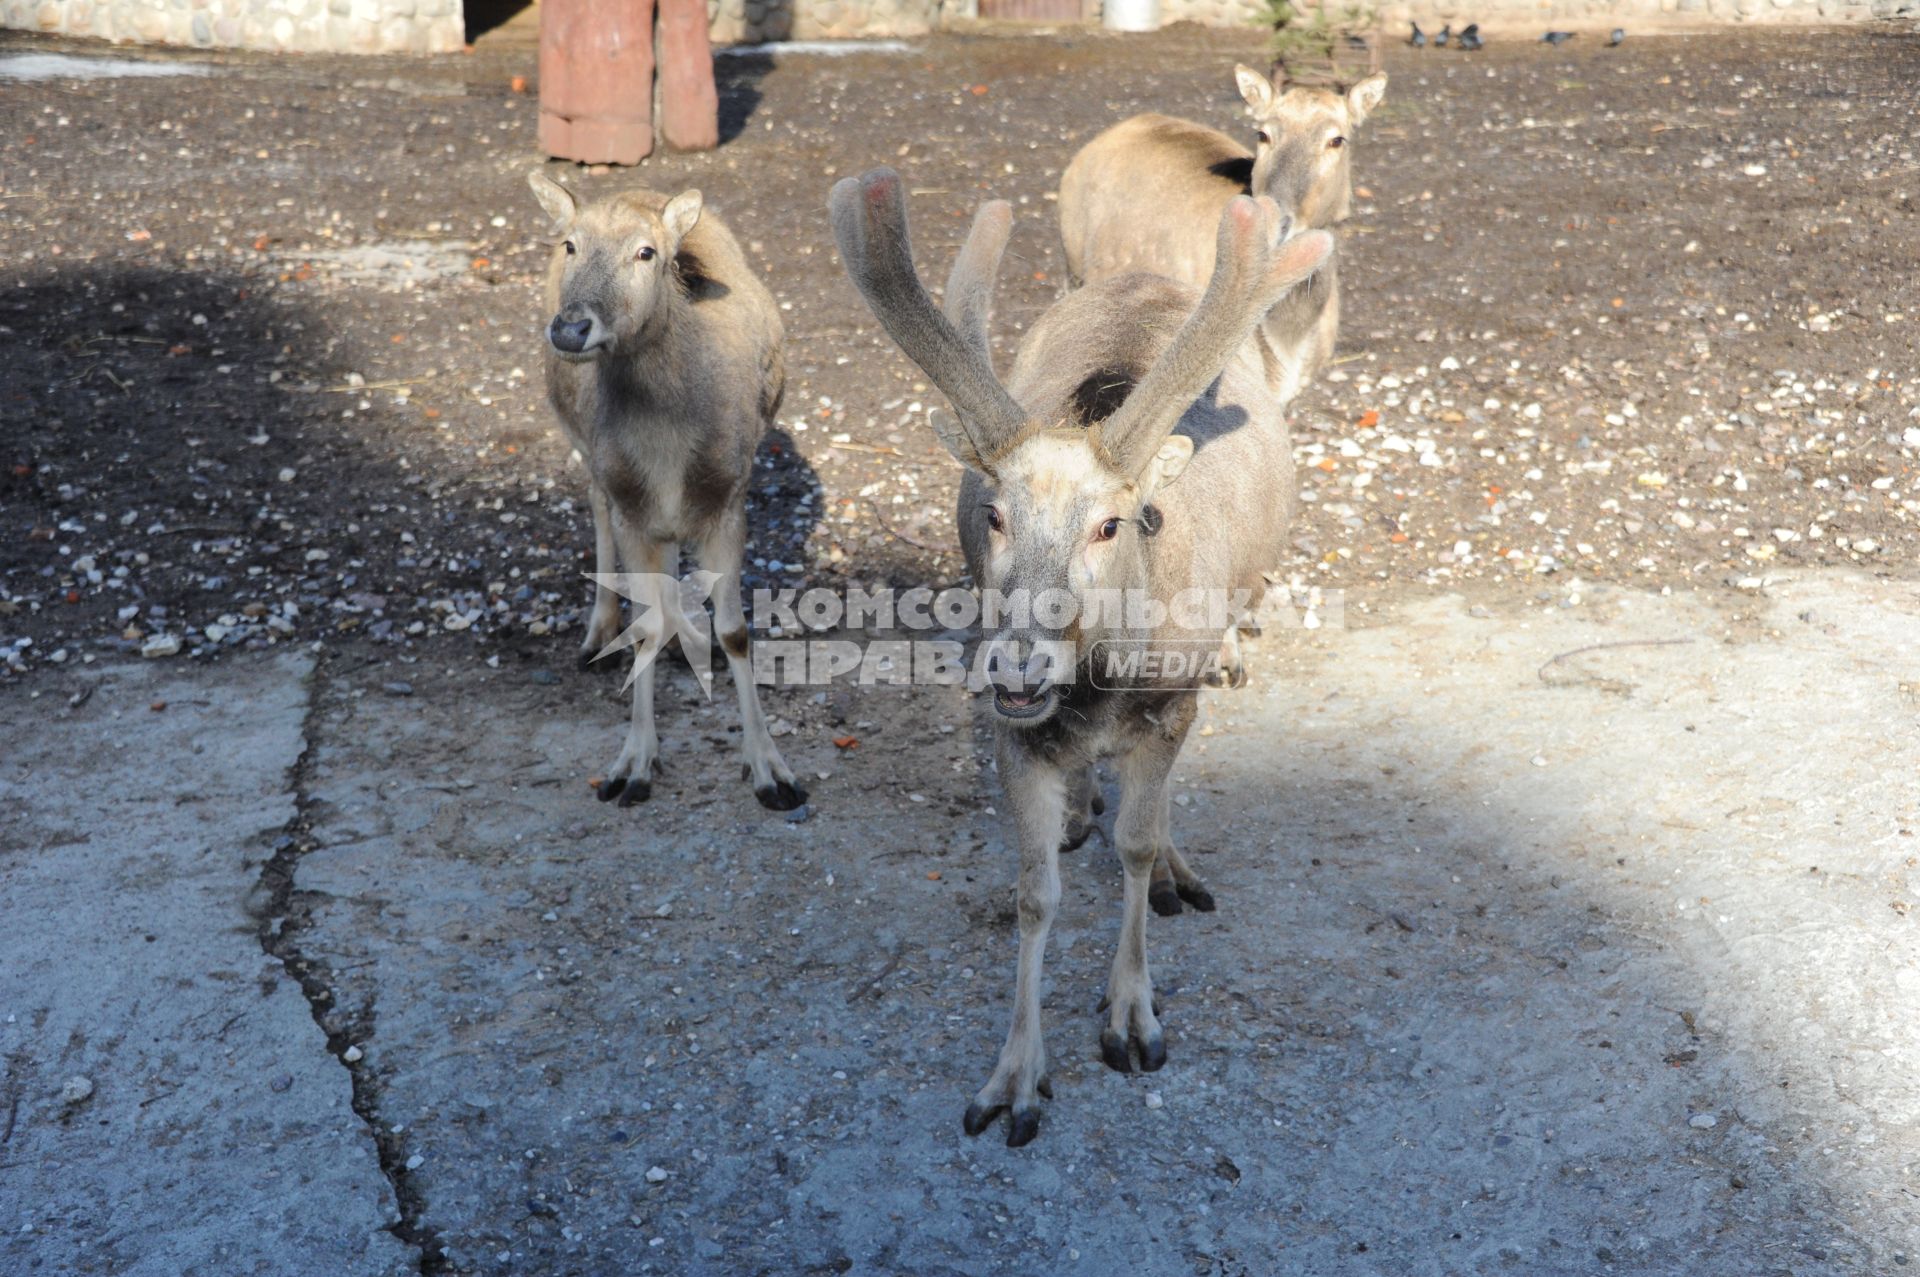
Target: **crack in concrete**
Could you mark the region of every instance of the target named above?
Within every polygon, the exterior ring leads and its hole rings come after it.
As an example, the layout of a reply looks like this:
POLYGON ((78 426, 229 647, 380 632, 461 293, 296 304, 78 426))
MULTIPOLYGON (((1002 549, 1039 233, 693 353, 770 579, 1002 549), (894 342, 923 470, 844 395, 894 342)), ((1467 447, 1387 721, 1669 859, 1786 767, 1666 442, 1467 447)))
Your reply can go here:
POLYGON ((297 901, 296 876, 300 860, 319 845, 312 834, 310 782, 323 716, 333 699, 329 653, 321 653, 310 676, 311 690, 302 727, 302 751, 290 769, 288 781, 294 795, 296 812, 273 839, 270 858, 264 862, 253 896, 260 904, 257 937, 263 952, 277 959, 299 983, 314 1022, 326 1036, 327 1049, 350 1075, 352 1107, 374 1140, 381 1172, 391 1185, 399 1210, 399 1219, 385 1230, 417 1250, 421 1277, 434 1277, 451 1271, 439 1234, 423 1223, 425 1192, 408 1165, 410 1153, 405 1140, 381 1114, 385 1080, 362 1054, 349 1059, 347 1051, 373 1039, 377 1018, 371 1001, 356 1012, 339 1007, 331 968, 324 961, 307 956, 297 944, 306 914, 297 901))

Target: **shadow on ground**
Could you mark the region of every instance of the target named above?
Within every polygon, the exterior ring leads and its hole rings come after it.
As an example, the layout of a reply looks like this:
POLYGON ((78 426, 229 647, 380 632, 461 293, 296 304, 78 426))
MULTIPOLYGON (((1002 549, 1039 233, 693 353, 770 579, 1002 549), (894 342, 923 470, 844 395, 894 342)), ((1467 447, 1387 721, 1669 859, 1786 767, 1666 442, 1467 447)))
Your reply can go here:
MULTIPOLYGON (((639 812, 595 808, 583 780, 619 727, 580 681, 424 687, 404 706, 379 695, 371 676, 339 669, 309 777, 316 847, 301 863, 303 943, 340 972, 339 1003, 381 1000, 380 1029, 366 1050, 421 1157, 426 1220, 458 1271, 807 1272, 1689 1272, 1848 1273, 1910 1253, 1902 1181, 1913 1147, 1914 1096, 1899 1064, 1914 1035, 1884 992, 1916 982, 1894 893, 1917 819, 1908 796, 1862 789, 1920 747, 1894 686, 1900 634, 1920 611, 1910 589, 1811 581, 1764 609, 1786 639, 1725 646, 1725 617, 1704 604, 1601 593, 1591 613, 1472 619, 1456 601, 1422 605, 1394 624, 1291 646, 1267 639, 1255 692, 1215 699, 1180 768, 1175 828, 1222 908, 1149 923, 1172 1060, 1158 1075, 1124 1077, 1099 1064, 1096 1013, 1118 920, 1118 865, 1105 849, 1070 855, 1046 998, 1055 1093, 1038 1143, 1017 1153, 958 1128, 1004 1032, 1013 956, 1012 861, 965 698, 930 688, 834 692, 816 726, 781 743, 814 792, 812 822, 770 820, 703 760, 734 757, 727 697, 706 703, 683 675, 662 680, 666 783, 639 812), (1562 687, 1535 676, 1552 656, 1599 641, 1641 645, 1582 656, 1562 687), (1833 691, 1828 712, 1805 714, 1800 689, 1811 676, 1833 691)), ((769 693, 769 712, 798 715, 808 689, 769 693)))

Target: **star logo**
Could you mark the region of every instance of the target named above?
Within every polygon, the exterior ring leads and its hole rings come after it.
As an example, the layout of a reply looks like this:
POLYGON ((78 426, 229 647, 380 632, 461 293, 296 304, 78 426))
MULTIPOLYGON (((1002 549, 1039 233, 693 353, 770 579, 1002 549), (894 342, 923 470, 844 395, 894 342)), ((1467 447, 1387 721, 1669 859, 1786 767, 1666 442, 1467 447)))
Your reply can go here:
POLYGON ((677 639, 684 657, 706 696, 712 696, 711 640, 713 627, 705 604, 721 574, 699 569, 683 578, 653 573, 588 573, 582 574, 630 602, 631 623, 593 657, 597 661, 630 646, 635 656, 621 689, 628 689, 665 648, 668 639, 677 639))

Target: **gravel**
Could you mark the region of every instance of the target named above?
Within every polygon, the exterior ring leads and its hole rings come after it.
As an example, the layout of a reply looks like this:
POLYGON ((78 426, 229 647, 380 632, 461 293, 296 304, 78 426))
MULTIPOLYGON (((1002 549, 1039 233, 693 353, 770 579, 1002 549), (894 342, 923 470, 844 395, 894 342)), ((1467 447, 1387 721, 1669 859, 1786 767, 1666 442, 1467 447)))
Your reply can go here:
MULTIPOLYGON (((533 99, 507 86, 533 64, 529 47, 485 43, 468 59, 401 62, 383 79, 363 60, 227 56, 183 94, 172 80, 46 78, 11 87, 0 222, 0 331, 11 350, 0 422, 0 681, 126 651, 194 658, 320 640, 400 661, 503 657, 559 664, 583 621, 590 538, 583 482, 542 401, 537 283, 547 231, 522 182, 535 157, 533 99)), ((1340 363, 1295 405, 1302 505, 1288 577, 1347 592, 1359 609, 1406 591, 1489 590, 1551 607, 1579 606, 1598 580, 1651 589, 1759 589, 1778 570, 1817 562, 1895 571, 1911 561, 1920 485, 1920 241, 1908 80, 1898 41, 1859 29, 1652 37, 1612 50, 1496 44, 1469 62, 1387 51, 1392 90, 1357 145, 1340 363)), ((1062 284, 1051 196, 1072 150, 1124 113, 1159 108, 1236 129, 1241 117, 1226 68, 1251 54, 1247 35, 1179 29, 1151 38, 1153 73, 1138 75, 1141 43, 1083 36, 927 40, 914 55, 723 62, 728 144, 712 155, 660 157, 636 175, 577 169, 568 178, 589 197, 632 184, 699 185, 734 224, 788 324, 789 394, 754 476, 749 586, 844 581, 943 585, 961 574, 949 524, 958 473, 924 427, 937 396, 893 350, 842 278, 819 209, 833 178, 885 160, 909 174, 925 273, 938 279, 971 205, 989 193, 1013 199, 1021 216, 998 300, 1000 360, 1062 284)))

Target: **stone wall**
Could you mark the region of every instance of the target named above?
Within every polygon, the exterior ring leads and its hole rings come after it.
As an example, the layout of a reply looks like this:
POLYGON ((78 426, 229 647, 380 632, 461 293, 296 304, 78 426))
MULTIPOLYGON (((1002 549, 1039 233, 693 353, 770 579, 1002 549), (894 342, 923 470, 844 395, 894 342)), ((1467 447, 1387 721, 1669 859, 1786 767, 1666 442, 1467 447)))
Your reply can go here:
POLYGON ((1543 30, 1548 26, 1602 28, 1612 25, 1704 25, 1726 23, 1834 23, 1920 15, 1920 0, 1490 0, 1400 0, 1378 6, 1384 24, 1399 29, 1409 20, 1418 20, 1423 26, 1477 21, 1492 31, 1543 30))
MULTIPOLYGON (((1477 21, 1490 31, 1543 30, 1549 25, 1603 28, 1616 24, 1668 25, 1757 22, 1774 23, 1863 21, 1877 18, 1920 17, 1920 0, 1389 0, 1372 3, 1384 26, 1401 31, 1410 19, 1435 29, 1448 21, 1457 26, 1477 21)), ((1263 0, 1161 0, 1163 23, 1189 21, 1211 26, 1254 25, 1266 21, 1263 0)))
POLYGON ((707 0, 714 43, 757 43, 790 39, 855 39, 923 35, 938 27, 944 9, 943 0, 707 0))
POLYGON ((464 43, 464 21, 461 0, 0 0, 0 26, 136 43, 314 52, 446 52, 460 49, 464 43))
MULTIPOLYGON (((138 43, 316 52, 448 52, 463 47, 464 21, 461 0, 0 0, 0 26, 138 43)), ((1920 0, 1393 0, 1377 6, 1384 25, 1478 21, 1492 31, 1541 24, 1603 26, 1615 21, 1724 22, 1833 22, 1920 15, 1920 0)), ((923 35, 939 26, 943 15, 969 13, 966 0, 707 0, 713 40, 717 43, 753 43, 791 39, 849 39, 923 35)), ((1246 26, 1263 21, 1263 0, 1161 0, 1164 24, 1186 21, 1215 26, 1246 26)))
POLYGON ((1266 5, 1259 0, 1161 0, 1162 20, 1164 24, 1186 21, 1208 26, 1241 26, 1261 24, 1266 21, 1266 5))

